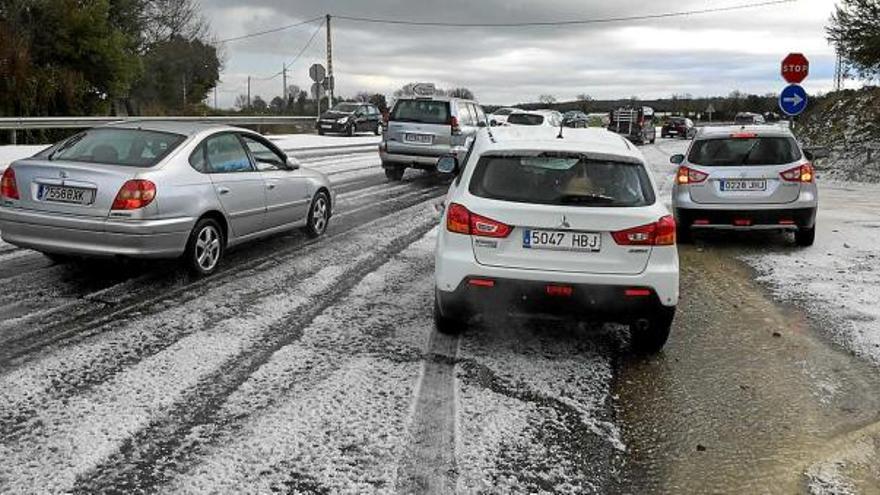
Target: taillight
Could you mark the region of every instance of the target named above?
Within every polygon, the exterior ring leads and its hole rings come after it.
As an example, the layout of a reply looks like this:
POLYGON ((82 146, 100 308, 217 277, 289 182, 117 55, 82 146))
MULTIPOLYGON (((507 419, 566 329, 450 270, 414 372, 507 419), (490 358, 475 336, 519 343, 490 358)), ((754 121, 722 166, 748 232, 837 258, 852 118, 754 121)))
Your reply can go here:
POLYGON ((785 181, 794 182, 811 183, 814 181, 815 173, 812 164, 807 163, 785 171, 779 174, 785 181))
POLYGON ((463 206, 456 203, 452 203, 447 210, 447 230, 451 232, 484 237, 501 238, 507 237, 512 231, 512 227, 503 223, 472 213, 463 206))
POLYGON ((120 189, 111 207, 112 210, 130 210, 143 208, 150 204, 154 199, 156 195, 156 189, 155 184, 147 180, 128 180, 120 189))
POLYGON ((676 241, 676 224, 673 216, 665 216, 657 222, 625 230, 611 233, 617 245, 642 245, 663 246, 674 245, 676 241))
POLYGON ((387 126, 389 122, 390 116, 390 114, 386 112, 387 113, 383 113, 382 116, 383 123, 387 126))
POLYGON ((704 182, 709 176, 709 174, 684 166, 678 168, 677 177, 677 183, 681 185, 694 184, 704 182))
POLYGON ((458 135, 462 132, 460 127, 458 118, 454 116, 450 116, 449 123, 451 127, 451 133, 454 135, 458 135))
POLYGON ((4 172, 0 181, 0 197, 4 198, 17 200, 20 199, 19 192, 17 186, 14 170, 9 166, 4 172))
POLYGON ((743 133, 735 133, 731 134, 731 138, 736 139, 753 139, 758 137, 759 136, 755 133, 741 132, 743 133))

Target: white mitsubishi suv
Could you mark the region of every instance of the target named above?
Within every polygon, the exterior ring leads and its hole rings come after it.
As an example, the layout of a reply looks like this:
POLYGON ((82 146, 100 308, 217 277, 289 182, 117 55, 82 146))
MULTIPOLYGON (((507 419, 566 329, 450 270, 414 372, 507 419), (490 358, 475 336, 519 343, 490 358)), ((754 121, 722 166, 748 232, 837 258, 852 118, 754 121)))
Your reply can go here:
POLYGON ((463 162, 449 155, 438 162, 438 171, 457 174, 448 193, 436 248, 435 286, 435 319, 438 330, 447 334, 463 331, 471 317, 480 314, 549 314, 630 325, 632 348, 639 352, 658 352, 667 341, 679 296, 679 267, 674 219, 659 200, 655 183, 639 150, 625 139, 603 129, 564 129, 561 139, 557 129, 538 127, 511 127, 480 130, 463 162))

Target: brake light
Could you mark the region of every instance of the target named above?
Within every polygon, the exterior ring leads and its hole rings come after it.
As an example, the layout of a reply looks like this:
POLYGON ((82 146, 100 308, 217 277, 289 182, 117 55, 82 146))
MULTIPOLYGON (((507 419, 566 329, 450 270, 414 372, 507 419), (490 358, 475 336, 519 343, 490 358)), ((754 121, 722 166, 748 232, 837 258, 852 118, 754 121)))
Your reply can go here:
POLYGON ((19 192, 17 186, 14 170, 9 166, 4 172, 0 181, 0 197, 4 198, 17 200, 20 199, 19 192))
POLYGON ((506 238, 512 231, 512 227, 503 223, 472 213, 463 206, 453 202, 449 207, 447 213, 447 230, 451 232, 468 235, 497 238, 506 238))
POLYGON ((677 183, 681 185, 694 184, 704 182, 709 176, 709 174, 684 166, 678 168, 677 177, 677 183))
POLYGON ((390 115, 388 112, 386 112, 382 114, 382 119, 384 124, 386 125, 389 123, 390 115))
POLYGON ((630 289, 625 289, 625 296, 630 297, 645 297, 650 296, 653 292, 649 289, 645 289, 634 288, 630 289))
POLYGON ((155 184, 147 180, 128 180, 120 189, 111 207, 112 210, 130 210, 143 208, 149 205, 154 199, 156 195, 156 189, 155 184))
POLYGON ((666 216, 657 221, 657 222, 616 232, 612 232, 612 236, 618 245, 630 245, 663 246, 674 245, 676 241, 676 224, 673 216, 666 216))
POLYGON ((785 181, 792 182, 813 183, 815 175, 813 166, 809 163, 804 164, 780 173, 780 175, 785 181))
POLYGON ((472 278, 468 282, 470 286, 488 288, 493 288, 495 285, 495 281, 491 279, 472 278))
POLYGON ((755 133, 733 133, 732 135, 731 133, 731 138, 736 139, 751 139, 756 138, 759 136, 755 133))
POLYGON ((551 285, 553 284, 545 286, 545 291, 548 296, 555 297, 571 297, 573 293, 573 287, 564 285, 551 285))
POLYGON ((458 118, 455 116, 451 116, 449 119, 449 124, 451 127, 451 133, 454 135, 458 135, 462 132, 460 127, 458 118))

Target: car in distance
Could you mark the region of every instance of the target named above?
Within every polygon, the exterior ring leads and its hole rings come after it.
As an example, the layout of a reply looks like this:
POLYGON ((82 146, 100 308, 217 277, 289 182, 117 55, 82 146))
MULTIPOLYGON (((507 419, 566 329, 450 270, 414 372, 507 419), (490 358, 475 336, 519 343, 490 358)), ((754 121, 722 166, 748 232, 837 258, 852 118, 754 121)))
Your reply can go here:
POLYGON ((519 111, 519 109, 511 107, 504 107, 499 109, 488 115, 489 123, 493 126, 497 126, 505 124, 509 115, 514 112, 519 111))
POLYGON ((371 132, 378 136, 381 131, 381 115, 377 107, 371 104, 354 102, 342 102, 322 114, 315 125, 320 136, 326 133, 340 133, 351 136, 358 132, 371 132))
POLYGON ((649 143, 653 144, 656 140, 655 115, 653 108, 645 106, 640 106, 636 107, 622 107, 612 111, 609 115, 609 119, 608 130, 627 137, 632 142, 639 145, 649 143))
POLYGON ((749 112, 741 112, 736 114, 734 121, 734 125, 754 125, 765 124, 766 120, 761 114, 749 112))
POLYGON ((519 110, 509 115, 507 121, 507 125, 516 126, 544 126, 558 128, 563 124, 563 116, 559 111, 543 109, 541 110, 530 110, 532 111, 519 110))
POLYGON ((687 154, 671 156, 671 162, 679 166, 673 186, 672 202, 679 230, 678 236, 681 242, 688 242, 692 229, 763 230, 777 230, 794 231, 797 245, 810 246, 814 243, 818 202, 818 191, 812 160, 823 156, 803 151, 789 129, 779 126, 758 126, 704 127, 691 144, 687 154))
POLYGON ((408 96, 397 100, 390 114, 379 152, 383 168, 388 179, 398 181, 402 179, 406 168, 415 168, 424 170, 435 171, 437 160, 444 155, 451 154, 462 156, 479 128, 488 126, 487 116, 481 106, 475 101, 445 96, 408 96))
POLYGON ((691 138, 696 134, 696 127, 691 119, 683 117, 670 117, 667 121, 661 128, 661 138, 675 137, 684 138, 686 139, 691 138))
POLYGON ((56 260, 72 256, 98 257, 181 258, 196 274, 207 275, 216 270, 227 248, 257 238, 301 227, 309 236, 318 237, 326 231, 335 197, 326 176, 303 168, 258 133, 226 126, 154 121, 107 125, 82 132, 32 157, 12 163, 3 173, 0 191, 0 234, 7 243, 39 251, 56 260))
POLYGON ((563 113, 563 122, 566 127, 579 128, 584 128, 589 127, 589 116, 583 112, 574 110, 563 113))
POLYGON ((546 127, 504 127, 480 132, 466 161, 449 155, 438 162, 438 171, 457 174, 448 192, 435 250, 435 320, 438 331, 454 334, 465 329, 471 316, 489 312, 553 314, 593 321, 614 321, 630 325, 632 346, 638 351, 655 352, 662 348, 668 338, 679 295, 679 266, 674 219, 659 199, 656 186, 640 151, 628 141, 603 129, 566 129, 561 140, 557 129, 546 127))

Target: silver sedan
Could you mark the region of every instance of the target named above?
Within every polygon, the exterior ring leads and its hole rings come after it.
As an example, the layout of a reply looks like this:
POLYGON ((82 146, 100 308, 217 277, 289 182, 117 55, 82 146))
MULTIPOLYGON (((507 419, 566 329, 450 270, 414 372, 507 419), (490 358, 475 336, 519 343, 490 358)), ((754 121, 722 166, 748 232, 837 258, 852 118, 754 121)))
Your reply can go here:
POLYGON ((298 227, 314 238, 326 232, 335 198, 330 182, 323 174, 303 168, 262 136, 251 131, 225 126, 159 122, 131 122, 96 128, 80 133, 30 158, 15 162, 3 173, 0 191, 0 232, 5 242, 46 253, 51 259, 73 256, 118 256, 138 258, 180 258, 198 274, 206 275, 215 271, 227 247, 298 227))

